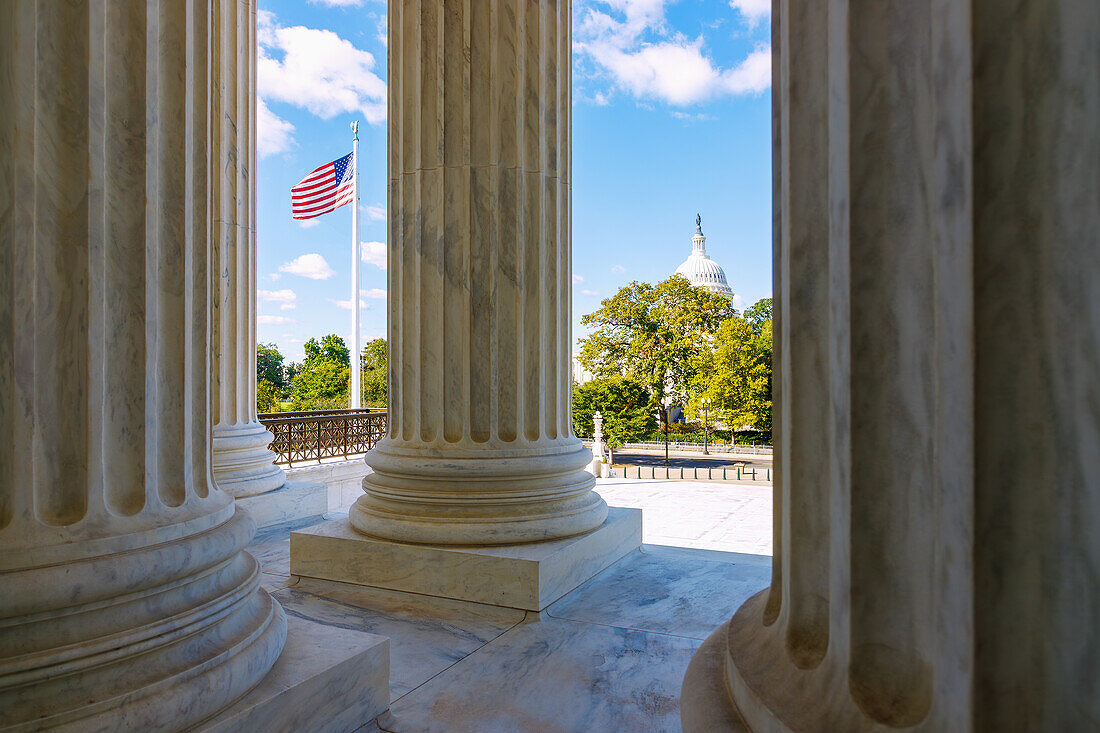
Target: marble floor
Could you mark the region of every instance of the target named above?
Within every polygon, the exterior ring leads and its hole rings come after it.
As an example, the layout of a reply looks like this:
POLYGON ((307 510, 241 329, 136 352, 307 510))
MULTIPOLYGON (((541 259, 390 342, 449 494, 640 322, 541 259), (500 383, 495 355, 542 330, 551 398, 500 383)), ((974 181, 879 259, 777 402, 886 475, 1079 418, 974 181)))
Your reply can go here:
POLYGON ((538 731, 679 731, 679 687, 690 658, 702 641, 748 597, 768 585, 770 577, 770 489, 765 503, 758 487, 604 479, 598 489, 611 505, 642 507, 645 545, 538 613, 289 576, 289 532, 310 522, 271 527, 258 534, 250 549, 262 563, 264 583, 291 617, 390 637, 391 709, 375 721, 364 721, 360 731, 538 731))

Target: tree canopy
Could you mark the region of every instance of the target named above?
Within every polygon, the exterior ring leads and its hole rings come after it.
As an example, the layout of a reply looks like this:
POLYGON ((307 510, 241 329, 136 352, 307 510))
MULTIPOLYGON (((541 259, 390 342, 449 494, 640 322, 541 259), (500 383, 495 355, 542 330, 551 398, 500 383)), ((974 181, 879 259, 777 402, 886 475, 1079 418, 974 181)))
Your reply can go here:
POLYGON ((265 381, 271 385, 273 395, 276 399, 287 391, 288 385, 284 367, 284 356, 278 349, 277 344, 257 344, 257 383, 265 381))
POLYGON ((608 378, 598 378, 583 384, 573 384, 573 414, 574 432, 580 436, 592 436, 594 432, 594 412, 599 411, 604 418, 603 431, 605 442, 614 449, 628 442, 640 439, 657 428, 649 392, 643 384, 629 377, 617 376, 608 378))
POLYGON ((338 364, 342 364, 350 369, 350 352, 344 340, 335 334, 328 334, 319 343, 316 338, 309 339, 304 345, 305 358, 304 367, 308 367, 309 363, 318 359, 322 359, 332 361, 338 364))
POLYGON ((274 386, 264 378, 257 381, 257 412, 262 413, 279 412, 280 406, 276 398, 274 386))
MULTIPOLYGON (((748 426, 770 435, 772 418, 772 299, 763 299, 746 310, 744 316, 732 318, 723 323, 718 332, 712 363, 706 370, 708 374, 704 392, 712 401, 712 407, 732 429, 748 426)), ((698 401, 692 404, 698 414, 698 401)))
POLYGON ((305 359, 292 381, 291 398, 291 410, 298 411, 347 408, 350 372, 350 352, 342 338, 334 334, 328 334, 319 342, 313 337, 304 344, 305 359))
POLYGON ((579 360, 594 376, 604 378, 627 376, 644 386, 649 394, 654 408, 658 408, 665 394, 684 404, 698 387, 699 381, 721 324, 738 313, 726 297, 693 286, 679 274, 655 285, 635 281, 622 288, 613 297, 603 300, 598 310, 582 317, 581 324, 594 328, 590 335, 581 339, 579 360))
POLYGON ((388 384, 387 373, 387 341, 383 338, 378 338, 368 342, 362 350, 361 355, 361 391, 363 404, 372 407, 386 408, 388 384))

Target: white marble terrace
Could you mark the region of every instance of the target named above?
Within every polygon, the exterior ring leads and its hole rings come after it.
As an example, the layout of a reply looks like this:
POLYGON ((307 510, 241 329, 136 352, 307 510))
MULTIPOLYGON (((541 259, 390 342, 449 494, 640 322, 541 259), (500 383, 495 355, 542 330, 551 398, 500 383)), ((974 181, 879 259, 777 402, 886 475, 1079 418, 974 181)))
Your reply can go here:
POLYGON ((1100 9, 1093 0, 773 0, 774 486, 593 479, 570 419, 571 3, 567 0, 412 0, 389 3, 389 434, 364 460, 373 468, 340 511, 324 513, 330 491, 318 481, 287 481, 255 412, 255 5, 253 0, 82 2, 0 1, 0 731, 1007 731, 1084 731, 1100 727, 1100 9))

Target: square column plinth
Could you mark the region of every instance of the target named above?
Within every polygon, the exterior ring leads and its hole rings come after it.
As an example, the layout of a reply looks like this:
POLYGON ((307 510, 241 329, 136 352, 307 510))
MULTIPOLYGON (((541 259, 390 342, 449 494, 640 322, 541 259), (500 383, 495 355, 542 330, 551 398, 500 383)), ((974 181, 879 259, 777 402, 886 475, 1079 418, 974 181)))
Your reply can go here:
POLYGON ((232 706, 198 727, 199 733, 234 733, 241 731, 307 730, 328 733, 349 733, 358 729, 388 709, 390 700, 389 676, 390 672, 389 639, 382 636, 318 623, 290 616, 286 644, 274 667, 260 683, 232 706))
POLYGON ((364 536, 353 530, 346 518, 329 521, 290 534, 291 574, 535 611, 543 609, 641 545, 642 510, 612 507, 604 524, 587 533, 554 541, 502 546, 447 546, 406 544, 364 536))

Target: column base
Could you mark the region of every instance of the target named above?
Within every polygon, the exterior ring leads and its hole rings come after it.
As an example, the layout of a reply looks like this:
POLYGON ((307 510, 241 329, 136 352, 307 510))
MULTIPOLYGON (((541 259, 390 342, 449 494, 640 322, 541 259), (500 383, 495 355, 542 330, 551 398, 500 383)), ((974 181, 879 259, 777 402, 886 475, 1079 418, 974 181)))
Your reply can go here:
POLYGON ((356 532, 346 519, 331 521, 291 533, 291 574, 535 611, 541 610, 641 545, 641 509, 611 508, 603 524, 588 533, 553 541, 505 546, 449 546, 410 544, 368 537, 356 532))
POLYGON ((230 733, 241 731, 308 730, 342 733, 356 730, 388 709, 390 699, 389 676, 389 638, 317 623, 291 616, 287 620, 287 639, 282 653, 272 669, 255 688, 228 709, 198 727, 204 733, 230 733))
MULTIPOLYGON (((884 724, 865 710, 867 696, 857 702, 847 674, 838 670, 835 659, 827 656, 815 668, 801 669, 795 665, 776 624, 765 626, 763 621, 769 590, 764 590, 747 600, 728 622, 711 635, 693 658, 683 685, 681 719, 685 733, 723 729, 719 720, 737 719, 742 727, 732 729, 774 733, 808 730, 881 731, 888 727, 901 729, 923 724, 929 731, 951 728, 946 720, 929 718, 926 710, 915 723, 884 724)), ((872 711, 905 709, 887 707, 891 701, 870 700, 878 704, 872 711)))
POLYGON ((379 442, 363 459, 373 469, 363 480, 363 493, 349 511, 350 525, 363 534, 395 542, 462 546, 507 545, 554 540, 588 532, 604 524, 608 509, 602 498, 594 491, 595 479, 586 469, 592 454, 576 437, 526 447, 451 447, 445 451, 386 438, 379 442))
POLYGON ((680 705, 682 730, 686 733, 709 733, 713 731, 730 731, 734 733, 749 733, 749 729, 737 710, 726 682, 727 637, 728 625, 723 624, 706 639, 693 656, 682 683, 680 705))
POLYGON ((215 481, 222 490, 235 497, 253 496, 277 489, 286 482, 285 470, 274 463, 277 455, 267 448, 273 439, 272 434, 259 422, 229 425, 218 424, 212 429, 212 447, 211 456, 215 481))
POLYGON ((260 495, 236 498, 237 508, 247 511, 256 523, 257 529, 292 521, 298 521, 313 517, 321 517, 328 509, 328 487, 322 483, 312 483, 297 481, 287 481, 280 488, 260 495))
POLYGON ((0 574, 0 593, 10 613, 0 631, 0 729, 80 731, 136 730, 180 730, 208 718, 246 694, 273 667, 285 643, 287 623, 283 609, 259 586, 260 568, 254 558, 241 550, 254 532, 251 520, 242 513, 208 531, 126 552, 92 557, 62 565, 45 565, 0 574), (60 588, 70 600, 67 606, 54 604, 60 588))

